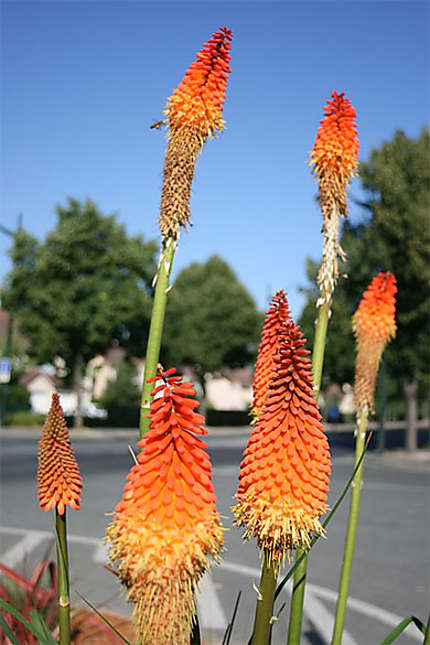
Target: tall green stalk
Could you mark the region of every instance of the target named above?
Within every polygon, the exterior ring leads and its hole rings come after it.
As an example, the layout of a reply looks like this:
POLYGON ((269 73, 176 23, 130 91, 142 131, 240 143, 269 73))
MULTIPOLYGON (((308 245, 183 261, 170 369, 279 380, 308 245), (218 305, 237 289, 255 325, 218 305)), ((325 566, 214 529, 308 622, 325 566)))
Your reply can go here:
POLYGON ((58 587, 58 605, 60 645, 70 645, 71 640, 70 617, 70 600, 69 585, 68 562, 67 530, 66 525, 66 510, 61 516, 56 509, 55 514, 56 539, 57 551, 58 587))
POLYGON ((277 575, 279 566, 273 560, 269 561, 269 556, 267 550, 265 550, 261 573, 259 592, 259 596, 257 603, 253 632, 251 643, 253 645, 266 645, 269 641, 271 625, 271 619, 273 615, 273 611, 274 595, 276 587, 277 575))
POLYGON ((149 429, 150 422, 147 416, 150 410, 151 395, 154 385, 153 383, 147 383, 148 379, 153 378, 156 374, 160 351, 169 282, 173 258, 176 247, 176 243, 172 236, 163 239, 162 245, 151 319, 145 362, 140 418, 140 438, 142 438, 149 429))
MULTIPOLYGON (((293 590, 291 600, 289 624, 288 637, 287 641, 288 645, 299 645, 300 641, 303 613, 305 586, 307 571, 307 556, 305 556, 296 568, 294 574, 293 590)), ((324 355, 328 323, 331 305, 331 299, 321 305, 315 331, 315 337, 313 347, 312 362, 315 399, 318 401, 321 384, 324 355)), ((296 560, 302 557, 304 551, 298 547, 296 554, 296 560)))
MULTIPOLYGON (((349 587, 356 536, 361 493, 363 462, 362 461, 354 476, 352 483, 352 487, 349 518, 345 544, 344 555, 340 579, 335 619, 332 641, 332 645, 340 645, 342 640, 349 587)), ((364 449, 368 415, 367 410, 362 408, 359 413, 357 428, 355 459, 355 465, 364 449)))

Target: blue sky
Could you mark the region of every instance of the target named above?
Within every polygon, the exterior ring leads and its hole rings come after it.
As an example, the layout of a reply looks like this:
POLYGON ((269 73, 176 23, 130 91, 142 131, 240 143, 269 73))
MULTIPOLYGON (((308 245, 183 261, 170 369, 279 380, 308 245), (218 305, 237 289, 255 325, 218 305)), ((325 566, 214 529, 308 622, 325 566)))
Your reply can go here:
MULTIPOLYGON (((344 91, 357 111, 361 159, 367 159, 371 149, 390 139, 398 127, 415 138, 429 118, 429 3, 412 1, 336 2, 145 2, 139 1, 35 2, 2 2, 2 63, 1 224, 14 229, 18 212, 23 214, 25 227, 41 239, 56 225, 55 204, 64 204, 68 195, 81 199, 92 198, 107 215, 116 211, 130 234, 143 233, 146 238, 159 238, 157 222, 165 145, 165 135, 148 127, 161 116, 164 104, 200 48, 216 29, 225 25, 233 30, 231 73, 224 112, 227 128, 217 140, 208 142, 198 161, 191 205, 194 228, 182 235, 173 274, 193 261, 204 261, 215 252, 229 262, 262 309, 269 293, 284 286, 295 317, 302 311, 303 299, 298 290, 305 282, 305 257, 321 257, 321 218, 315 201, 316 187, 306 162, 326 103, 333 90, 344 91)), ((0 279, 11 266, 5 254, 10 240, 0 232, 0 279)), ((355 178, 349 196, 360 197, 359 180, 355 178)), ((350 202, 351 217, 356 220, 362 212, 350 202)))

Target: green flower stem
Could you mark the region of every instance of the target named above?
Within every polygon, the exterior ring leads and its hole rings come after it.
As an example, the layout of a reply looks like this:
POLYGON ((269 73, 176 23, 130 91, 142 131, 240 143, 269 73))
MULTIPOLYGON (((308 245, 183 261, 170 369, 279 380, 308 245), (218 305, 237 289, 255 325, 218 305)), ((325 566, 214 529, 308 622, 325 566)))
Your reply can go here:
MULTIPOLYGON (((307 556, 304 556, 295 570, 292 596, 291 601, 288 636, 287 645, 298 645, 300 642, 306 577, 307 573, 307 556)), ((321 384, 324 355, 328 323, 331 306, 331 299, 324 301, 319 310, 319 314, 316 325, 312 359, 314 390, 316 400, 318 401, 321 384)), ((304 551, 299 548, 296 554, 296 561, 303 556, 304 551)))
MULTIPOLYGON (((287 645, 300 645, 303 610, 306 577, 307 573, 307 556, 305 556, 297 566, 294 573, 294 580, 290 611, 288 635, 287 645)), ((298 548, 296 554, 296 561, 305 552, 300 548, 298 548)))
POLYGON ((67 531, 66 524, 66 510, 61 516, 56 509, 55 514, 57 541, 56 539, 57 549, 58 587, 59 626, 60 645, 70 645, 71 640, 70 617, 70 601, 69 586, 68 563, 67 531))
POLYGON ((173 258, 176 247, 176 241, 171 237, 167 237, 162 243, 159 267, 154 298, 148 342, 145 362, 140 419, 140 438, 142 438, 149 429, 150 420, 146 417, 150 410, 151 394, 154 387, 154 383, 148 383, 147 380, 154 377, 156 374, 160 351, 167 297, 167 293, 173 258))
POLYGON ((273 613, 274 594, 276 587, 278 569, 278 565, 273 560, 269 560, 268 552, 265 550, 261 573, 259 592, 260 595, 257 603, 253 633, 251 645, 268 645, 271 627, 271 620, 273 613))
MULTIPOLYGON (((362 480, 363 461, 362 461, 353 478, 350 506, 350 511, 344 553, 344 557, 341 572, 338 595, 334 627, 332 641, 332 645, 341 645, 350 580, 356 535, 360 501, 362 480)), ((358 418, 356 442, 355 462, 356 464, 364 450, 368 414, 367 410, 362 408, 359 412, 358 418)))
POLYGON ((325 302, 321 305, 316 325, 314 343, 313 347, 312 362, 314 387, 314 391, 317 402, 318 401, 321 383, 326 340, 328 323, 331 307, 331 299, 329 302, 325 302))

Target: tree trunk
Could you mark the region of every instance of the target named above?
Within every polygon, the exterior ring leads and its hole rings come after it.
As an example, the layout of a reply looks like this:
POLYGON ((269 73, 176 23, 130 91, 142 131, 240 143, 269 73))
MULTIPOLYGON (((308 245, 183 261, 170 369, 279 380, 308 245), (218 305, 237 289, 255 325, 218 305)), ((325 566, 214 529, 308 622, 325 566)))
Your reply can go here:
POLYGON ((74 391, 76 395, 76 411, 73 424, 75 428, 80 428, 83 426, 82 403, 82 382, 83 362, 83 358, 81 354, 77 354, 74 365, 73 372, 74 391))
POLYGON ((404 383, 404 391, 406 399, 407 415, 406 444, 406 451, 411 452, 417 450, 418 446, 418 382, 415 377, 410 383, 404 383))

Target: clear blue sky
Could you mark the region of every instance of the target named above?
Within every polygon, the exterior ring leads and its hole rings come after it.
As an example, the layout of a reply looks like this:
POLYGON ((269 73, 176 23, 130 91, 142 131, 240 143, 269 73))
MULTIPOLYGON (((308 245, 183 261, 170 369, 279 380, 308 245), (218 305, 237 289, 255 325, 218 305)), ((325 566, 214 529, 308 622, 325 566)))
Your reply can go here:
MULTIPOLYGON (((299 315, 304 301, 297 288, 305 283, 305 256, 321 257, 321 218, 315 201, 316 187, 306 162, 326 103, 333 90, 344 91, 357 110, 361 159, 367 159, 371 149, 390 139, 398 127, 415 138, 429 118, 429 3, 411 1, 337 2, 145 2, 141 1, 35 2, 2 2, 2 151, 1 224, 14 229, 18 212, 23 212, 25 227, 41 239, 56 225, 55 204, 64 204, 68 195, 81 199, 92 198, 106 214, 116 211, 130 234, 141 232, 148 238, 158 238, 157 222, 165 145, 164 133, 148 128, 153 120, 161 117, 163 106, 203 43, 221 25, 233 29, 231 73, 224 112, 227 128, 219 139, 208 143, 199 158, 191 204, 194 228, 182 237, 174 268, 175 273, 193 261, 203 261, 216 252, 229 262, 262 309, 268 293, 284 286, 295 316, 299 315)), ((11 267, 5 253, 10 241, 0 232, 0 278, 11 267)), ((358 178, 350 190, 350 196, 360 197, 358 178)), ((362 213, 351 204, 351 217, 356 220, 362 213)))

